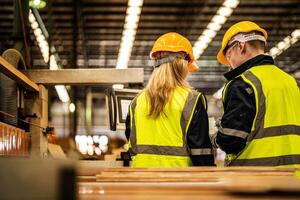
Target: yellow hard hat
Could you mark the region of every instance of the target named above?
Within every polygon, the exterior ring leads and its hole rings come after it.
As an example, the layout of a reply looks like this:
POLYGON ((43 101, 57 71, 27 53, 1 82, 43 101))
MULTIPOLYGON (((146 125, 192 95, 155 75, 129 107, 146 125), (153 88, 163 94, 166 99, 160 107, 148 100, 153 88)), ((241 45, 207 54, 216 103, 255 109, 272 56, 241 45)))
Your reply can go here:
POLYGON ((198 71, 199 67, 196 62, 194 57, 193 52, 192 46, 188 39, 181 35, 175 32, 169 32, 159 37, 154 44, 152 49, 150 53, 150 57, 151 59, 155 59, 157 53, 160 52, 185 52, 189 57, 188 72, 193 72, 198 71))
POLYGON ((268 35, 266 31, 255 23, 250 21, 241 21, 231 26, 226 32, 223 38, 222 43, 221 49, 219 51, 217 55, 217 59, 220 63, 225 65, 229 65, 229 64, 223 52, 231 38, 239 33, 248 33, 253 31, 257 31, 262 33, 266 41, 268 36, 268 35))

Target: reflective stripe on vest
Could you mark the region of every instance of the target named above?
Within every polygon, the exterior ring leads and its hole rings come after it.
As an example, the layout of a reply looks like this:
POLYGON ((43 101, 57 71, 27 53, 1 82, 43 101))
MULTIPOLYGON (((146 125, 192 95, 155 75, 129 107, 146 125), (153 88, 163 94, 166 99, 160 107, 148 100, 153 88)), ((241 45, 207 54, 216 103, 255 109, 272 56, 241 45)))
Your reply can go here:
POLYGON ((300 150, 299 146, 300 142, 300 116, 299 112, 300 104, 300 92, 295 80, 291 77, 280 71, 276 66, 268 65, 264 66, 258 66, 244 72, 240 77, 253 88, 255 94, 256 106, 256 113, 251 132, 248 137, 246 147, 237 155, 227 155, 225 164, 235 166, 245 165, 252 166, 256 165, 261 166, 279 166, 290 165, 295 166, 300 164, 300 150), (284 83, 286 88, 282 89, 276 93, 276 84, 279 86, 284 83), (267 76, 274 78, 275 80, 270 79, 267 76), (279 76, 281 81, 276 80, 279 76), (278 115, 284 117, 276 118, 278 115), (264 96, 268 94, 268 99, 264 96), (287 110, 285 106, 290 106, 287 110), (279 109, 284 106, 283 110, 279 109), (282 95, 285 95, 283 100, 282 95), (282 112, 288 112, 283 114, 282 112))
POLYGON ((284 155, 286 156, 281 156, 265 158, 247 159, 238 159, 231 163, 230 165, 233 166, 273 166, 279 166, 290 165, 290 167, 293 167, 299 163, 300 155, 284 155))
POLYGON ((250 134, 244 131, 233 129, 227 128, 223 128, 220 124, 219 130, 222 134, 230 136, 241 137, 239 138, 246 139, 248 136, 250 134))
POLYGON ((135 98, 132 102, 130 106, 131 125, 130 144, 130 146, 129 151, 132 156, 139 154, 154 154, 159 155, 182 156, 188 156, 189 154, 186 143, 186 134, 190 123, 199 97, 201 98, 201 93, 194 91, 189 92, 189 93, 184 105, 181 116, 180 120, 180 124, 182 132, 182 146, 168 146, 152 145, 154 144, 149 145, 145 145, 137 144, 136 132, 135 119, 135 110, 137 98, 135 98))
POLYGON ((228 89, 231 84, 233 80, 230 81, 226 83, 222 92, 222 97, 223 107, 225 103, 225 99, 227 96, 228 89))
POLYGON ((190 149, 190 154, 193 155, 213 155, 214 153, 212 148, 197 148, 199 149, 192 148, 194 149, 190 149))

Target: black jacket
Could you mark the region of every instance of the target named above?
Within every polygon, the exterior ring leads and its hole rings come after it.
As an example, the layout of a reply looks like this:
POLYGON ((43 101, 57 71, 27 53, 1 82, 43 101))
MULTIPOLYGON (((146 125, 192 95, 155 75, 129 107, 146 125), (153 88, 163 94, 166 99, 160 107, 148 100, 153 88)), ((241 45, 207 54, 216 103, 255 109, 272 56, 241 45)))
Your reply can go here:
MULTIPOLYGON (((212 146, 208 133, 209 128, 208 123, 207 106, 204 107, 200 97, 197 102, 195 109, 187 134, 187 145, 189 149, 206 148, 211 148, 212 150, 212 146)), ((192 155, 190 156, 194 166, 214 166, 214 155, 192 155)), ((131 132, 130 127, 130 112, 129 112, 126 119, 126 127, 125 134, 128 141, 129 141, 130 133, 131 132)), ((202 94, 204 98, 206 97, 202 94)), ((206 100, 205 103, 206 105, 206 100)))
MULTIPOLYGON (((256 114, 255 97, 252 87, 243 81, 241 77, 237 77, 247 70, 254 66, 257 66, 269 64, 274 64, 272 57, 264 55, 259 55, 247 61, 240 66, 231 71, 227 72, 224 76, 229 81, 231 81, 227 88, 226 98, 223 103, 224 109, 224 114, 221 120, 221 124, 222 128, 232 129, 249 134, 256 114)), ((228 154, 238 154, 245 146, 248 138, 243 138, 222 133, 219 128, 219 130, 212 142, 214 143, 224 151, 228 154)))

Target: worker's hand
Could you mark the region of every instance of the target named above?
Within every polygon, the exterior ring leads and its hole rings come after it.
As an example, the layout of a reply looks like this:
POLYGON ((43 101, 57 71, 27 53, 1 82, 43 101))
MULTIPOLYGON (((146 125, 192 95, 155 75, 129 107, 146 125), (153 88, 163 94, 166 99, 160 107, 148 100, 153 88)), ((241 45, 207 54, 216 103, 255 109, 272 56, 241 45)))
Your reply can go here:
POLYGON ((221 126, 221 118, 216 118, 215 121, 215 126, 219 129, 221 126))
MULTIPOLYGON (((210 117, 209 120, 209 138, 213 147, 214 148, 218 148, 217 144, 216 143, 216 138, 218 133, 218 129, 219 127, 217 126, 217 122, 214 118, 210 117)), ((221 119, 220 119, 218 123, 221 124, 221 119)))
POLYGON ((213 148, 218 148, 218 146, 216 142, 217 133, 219 132, 213 132, 215 133, 210 133, 209 136, 211 143, 213 148))

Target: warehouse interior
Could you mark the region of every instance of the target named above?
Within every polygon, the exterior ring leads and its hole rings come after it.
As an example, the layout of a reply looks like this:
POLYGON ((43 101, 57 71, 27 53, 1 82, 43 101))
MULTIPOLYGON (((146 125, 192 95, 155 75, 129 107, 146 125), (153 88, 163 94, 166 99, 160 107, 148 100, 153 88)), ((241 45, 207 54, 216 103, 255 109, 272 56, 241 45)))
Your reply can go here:
POLYGON ((128 142, 125 136, 125 120, 131 100, 146 86, 153 71, 154 62, 149 56, 152 47, 157 38, 165 33, 172 32, 180 33, 190 40, 200 71, 189 74, 187 79, 191 86, 205 94, 207 100, 210 131, 215 131, 214 122, 223 115, 222 90, 226 80, 223 75, 230 69, 218 62, 216 56, 221 46, 223 36, 228 28, 240 21, 252 21, 258 24, 268 32, 266 53, 273 57, 276 65, 300 82, 300 0, 128 0, 0 0, 0 92, 0 156, 1 168, 0 199, 148 199, 152 198, 165 199, 197 199, 201 198, 214 199, 298 199, 300 195, 300 170, 291 168, 257 167, 223 167, 225 153, 218 148, 215 153, 216 167, 167 168, 147 168, 133 169, 128 166, 130 162, 124 153, 128 150, 128 142), (47 179, 43 178, 48 173, 47 179))

